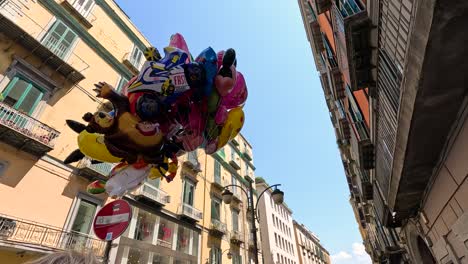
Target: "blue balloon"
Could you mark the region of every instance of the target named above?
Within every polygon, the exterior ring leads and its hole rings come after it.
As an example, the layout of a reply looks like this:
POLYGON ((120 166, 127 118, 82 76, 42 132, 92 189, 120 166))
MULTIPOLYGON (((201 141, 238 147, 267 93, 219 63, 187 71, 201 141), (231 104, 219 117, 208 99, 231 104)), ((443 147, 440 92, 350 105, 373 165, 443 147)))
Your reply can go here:
POLYGON ((210 47, 208 47, 208 48, 202 51, 197 57, 195 61, 202 65, 205 70, 206 82, 204 86, 202 88, 203 95, 206 96, 210 95, 213 89, 213 87, 214 79, 217 73, 217 55, 215 51, 210 47))

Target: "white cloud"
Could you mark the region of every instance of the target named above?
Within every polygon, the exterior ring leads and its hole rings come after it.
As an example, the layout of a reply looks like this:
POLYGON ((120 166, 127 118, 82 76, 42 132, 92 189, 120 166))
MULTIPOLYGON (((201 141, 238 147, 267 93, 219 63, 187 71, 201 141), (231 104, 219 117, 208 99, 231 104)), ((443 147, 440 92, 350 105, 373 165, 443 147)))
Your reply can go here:
POLYGON ((341 251, 337 254, 335 254, 331 256, 332 260, 335 262, 342 260, 349 259, 353 258, 352 257, 350 254, 344 251, 341 251))
POLYGON ((336 254, 331 255, 332 263, 335 264, 371 264, 372 262, 369 256, 365 250, 364 244, 360 243, 353 243, 351 247, 352 249, 351 253, 349 253, 345 251, 341 251, 336 254))
POLYGON ((362 256, 367 255, 367 251, 366 253, 365 248, 363 244, 359 243, 353 243, 352 246, 353 254, 357 256, 362 256))

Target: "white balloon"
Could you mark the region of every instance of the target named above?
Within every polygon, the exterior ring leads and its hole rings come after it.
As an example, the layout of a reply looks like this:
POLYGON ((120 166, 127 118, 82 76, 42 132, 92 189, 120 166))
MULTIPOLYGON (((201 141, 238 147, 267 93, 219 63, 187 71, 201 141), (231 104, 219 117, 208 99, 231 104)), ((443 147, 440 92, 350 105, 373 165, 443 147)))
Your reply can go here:
POLYGON ((148 174, 150 170, 149 166, 140 169, 136 169, 132 166, 129 166, 118 172, 107 181, 105 187, 107 193, 111 196, 123 196, 127 192, 132 190, 136 188, 144 181, 148 174))

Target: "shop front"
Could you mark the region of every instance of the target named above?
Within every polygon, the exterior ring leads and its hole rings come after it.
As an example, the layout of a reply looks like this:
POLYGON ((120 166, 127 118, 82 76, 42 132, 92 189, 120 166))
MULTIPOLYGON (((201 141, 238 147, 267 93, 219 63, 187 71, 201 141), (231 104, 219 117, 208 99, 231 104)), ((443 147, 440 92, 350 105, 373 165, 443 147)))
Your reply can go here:
POLYGON ((115 263, 120 264, 192 264, 198 263, 200 232, 196 227, 160 212, 157 214, 134 206, 132 218, 129 228, 124 235, 119 239, 115 257, 115 263))

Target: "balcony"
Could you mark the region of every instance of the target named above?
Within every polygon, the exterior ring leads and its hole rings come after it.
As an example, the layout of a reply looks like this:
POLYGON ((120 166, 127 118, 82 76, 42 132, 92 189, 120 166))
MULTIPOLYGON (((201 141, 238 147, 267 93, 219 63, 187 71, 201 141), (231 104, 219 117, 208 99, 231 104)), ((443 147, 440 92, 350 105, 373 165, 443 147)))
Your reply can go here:
POLYGON ((230 240, 232 244, 240 245, 240 244, 244 243, 244 240, 243 233, 239 231, 235 230, 234 229, 231 233, 231 235, 230 240))
MULTIPOLYGON (((83 15, 83 13, 78 10, 77 9, 75 6, 73 6, 72 0, 65 0, 60 3, 76 20, 77 20, 85 27, 89 30, 92 26, 90 19, 83 15)), ((96 16, 95 18, 93 15, 92 20, 96 20, 96 16)))
POLYGON ((85 178, 91 181, 93 181, 97 179, 102 180, 107 180, 110 173, 115 164, 108 163, 104 163, 92 164, 90 159, 86 158, 83 158, 77 165, 77 169, 76 174, 85 178))
POLYGON ((145 183, 142 185, 132 193, 134 195, 135 199, 139 201, 148 203, 151 205, 163 206, 170 202, 170 196, 165 192, 158 188, 147 183, 145 183))
POLYGON ((371 72, 373 68, 371 63, 372 49, 370 42, 370 32, 372 28, 371 20, 368 18, 366 10, 345 18, 344 21, 345 34, 346 38, 347 56, 349 64, 349 69, 351 85, 351 90, 356 91, 368 87, 374 83, 371 72))
POLYGON ((202 171, 201 168, 200 164, 198 160, 196 151, 192 151, 187 153, 184 163, 184 167, 185 166, 194 172, 197 173, 202 171))
POLYGON ((46 252, 58 250, 73 251, 86 251, 91 252, 98 257, 103 257, 105 249, 105 242, 85 234, 71 231, 68 231, 58 228, 40 224, 7 216, 0 216, 0 241, 6 244, 12 245, 14 247, 31 248, 31 250, 38 250, 46 252))
POLYGON ((235 146, 239 146, 239 142, 237 140, 235 136, 232 140, 231 138, 231 143, 235 146))
POLYGON ((183 203, 179 208, 179 214, 181 217, 195 221, 199 221, 202 219, 203 215, 203 213, 199 210, 188 204, 183 203))
MULTIPOLYGON (((22 23, 29 25, 27 30, 35 30, 39 32, 36 37, 27 32, 21 27, 6 17, 6 13, 0 9, 0 31, 8 38, 14 40, 16 44, 23 46, 27 50, 36 57, 40 59, 42 63, 46 65, 63 76, 69 81, 73 83, 77 83, 85 78, 81 72, 89 68, 89 65, 78 56, 62 45, 49 46, 58 43, 55 37, 43 33, 48 32, 35 21, 30 17, 34 17, 34 14, 26 16, 21 14, 22 16, 22 20, 30 20, 22 23), (41 43, 37 36, 41 36, 45 35, 44 39, 46 43, 41 43)), ((8 0, 4 3, 4 7, 15 4, 8 0)))
POLYGON ((139 62, 134 60, 136 59, 132 58, 132 52, 129 52, 125 54, 122 60, 123 64, 127 66, 127 67, 134 75, 138 75, 139 72, 143 64, 143 60, 142 60, 139 62))
POLYGON ((332 1, 330 0, 315 0, 316 7, 318 14, 321 14, 329 10, 332 6, 332 1))
POLYGON ((233 169, 234 168, 235 170, 239 170, 241 168, 240 165, 240 159, 236 154, 236 156, 232 158, 229 162, 229 163, 233 169))
POLYGON ((39 157, 42 156, 53 149, 55 144, 56 139, 60 134, 60 132, 33 118, 26 114, 12 108, 4 103, 0 102, 0 140, 14 147, 39 157))
POLYGON ((341 72, 340 71, 338 67, 333 67, 331 70, 330 75, 331 73, 332 85, 333 91, 335 98, 333 99, 337 100, 345 98, 345 90, 341 72))
POLYGON ((237 202, 238 203, 242 202, 241 193, 241 192, 237 190, 233 190, 233 200, 237 202))
POLYGON ((215 236, 221 237, 225 234, 227 233, 227 228, 226 224, 221 222, 221 221, 215 219, 211 219, 210 229, 209 230, 210 234, 214 235, 215 236))
POLYGON ((341 134, 344 139, 349 140, 351 137, 351 130, 349 122, 346 118, 343 118, 339 120, 339 122, 341 129, 341 134))
POLYGON ((249 161, 252 161, 253 157, 252 156, 251 150, 247 148, 245 149, 244 149, 243 153, 243 157, 249 161))
POLYGON ((371 139, 365 139, 367 140, 363 140, 359 141, 358 146, 359 156, 361 168, 365 170, 370 170, 375 168, 375 155, 374 146, 370 140, 371 139))

